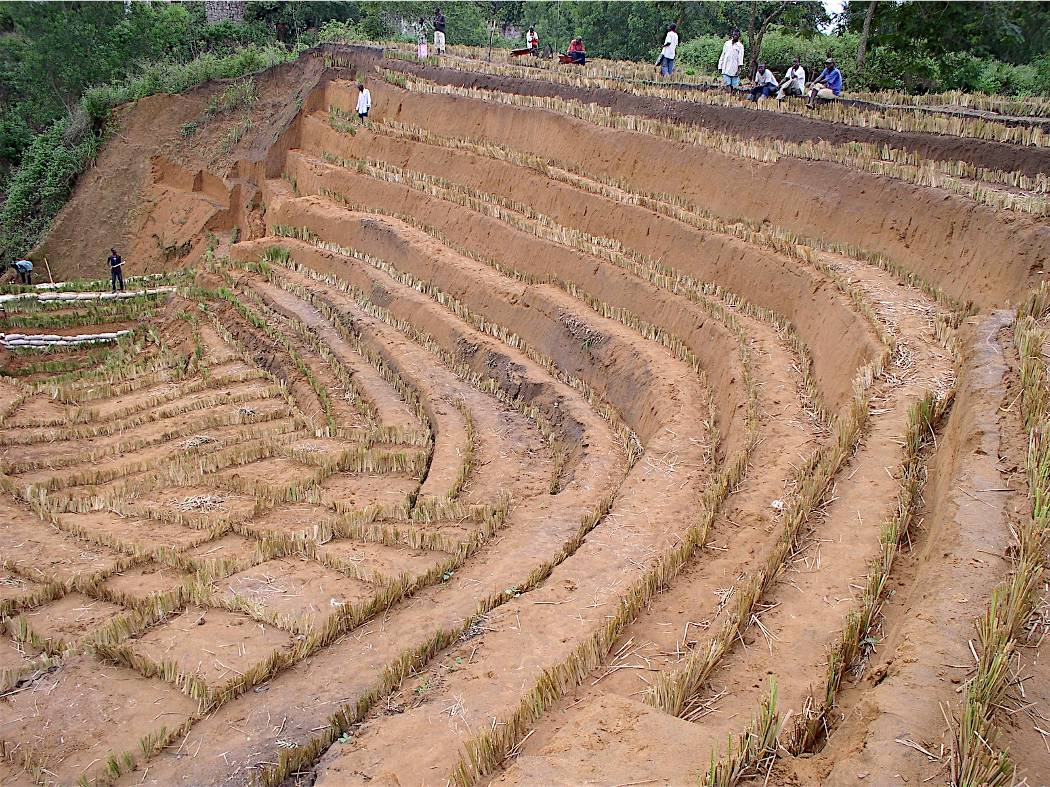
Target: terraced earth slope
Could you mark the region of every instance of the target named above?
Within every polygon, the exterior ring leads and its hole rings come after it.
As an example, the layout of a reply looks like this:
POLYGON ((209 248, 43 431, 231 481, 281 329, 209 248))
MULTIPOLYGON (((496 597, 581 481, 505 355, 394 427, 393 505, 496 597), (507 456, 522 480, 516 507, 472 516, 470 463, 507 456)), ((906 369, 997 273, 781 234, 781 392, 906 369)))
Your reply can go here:
POLYGON ((97 297, 105 283, 6 293, 0 391, 0 784, 495 784, 1001 784, 1050 781, 1047 547, 1049 475, 1045 338, 1050 301, 1040 278, 1050 258, 1045 141, 1037 134, 997 141, 978 118, 872 140, 864 120, 752 109, 640 82, 480 62, 459 51, 436 64, 411 62, 397 52, 332 45, 253 79, 145 101, 121 113, 125 132, 111 141, 41 246, 62 278, 87 278, 117 236, 135 274, 124 298, 97 297), (366 124, 354 114, 357 79, 367 79, 375 108, 366 124), (106 182, 124 170, 129 188, 115 193, 106 182))

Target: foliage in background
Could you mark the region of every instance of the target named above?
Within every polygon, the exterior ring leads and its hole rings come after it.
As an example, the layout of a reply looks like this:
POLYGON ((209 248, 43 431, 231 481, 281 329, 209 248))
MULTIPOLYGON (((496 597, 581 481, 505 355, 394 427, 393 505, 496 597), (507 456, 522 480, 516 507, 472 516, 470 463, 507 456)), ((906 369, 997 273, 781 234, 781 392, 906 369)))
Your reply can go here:
POLYGON ((23 255, 45 231, 51 219, 67 200, 76 178, 98 151, 102 136, 88 129, 78 130, 71 127, 68 119, 61 119, 44 132, 33 139, 8 186, 8 192, 0 217, 2 252, 6 261, 23 255))
POLYGON ((145 64, 138 72, 123 80, 87 89, 67 117, 61 117, 34 138, 21 153, 21 162, 5 185, 6 195, 0 211, 0 254, 5 261, 24 255, 41 237, 51 220, 69 197, 77 177, 95 157, 105 137, 110 114, 117 105, 155 94, 179 92, 211 79, 232 78, 262 70, 294 57, 297 51, 271 44, 263 46, 248 45, 224 56, 205 53, 188 62, 161 61, 145 64))

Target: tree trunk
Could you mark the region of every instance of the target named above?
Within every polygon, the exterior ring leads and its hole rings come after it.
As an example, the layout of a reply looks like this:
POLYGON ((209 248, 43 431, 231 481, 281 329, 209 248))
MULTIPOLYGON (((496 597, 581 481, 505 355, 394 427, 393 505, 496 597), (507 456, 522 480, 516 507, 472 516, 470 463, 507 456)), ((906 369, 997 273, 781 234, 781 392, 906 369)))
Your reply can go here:
POLYGON ((789 3, 784 1, 780 3, 768 13, 756 30, 756 25, 761 4, 757 2, 751 4, 751 16, 749 26, 749 42, 751 50, 748 60, 749 68, 748 78, 753 77, 757 71, 757 66, 760 59, 761 45, 768 27, 785 9, 789 3))
POLYGON ((870 0, 867 7, 858 44, 856 62, 857 74, 864 72, 867 45, 872 21, 876 4, 874 0, 870 0))
POLYGON ((756 23, 760 4, 756 2, 751 3, 750 16, 748 31, 748 41, 750 49, 748 60, 748 73, 743 77, 748 78, 753 77, 757 70, 758 54, 761 42, 760 39, 756 42, 756 23))
POLYGON ((495 18, 491 18, 489 22, 488 50, 487 55, 487 59, 490 63, 491 61, 492 44, 494 33, 496 23, 495 18))

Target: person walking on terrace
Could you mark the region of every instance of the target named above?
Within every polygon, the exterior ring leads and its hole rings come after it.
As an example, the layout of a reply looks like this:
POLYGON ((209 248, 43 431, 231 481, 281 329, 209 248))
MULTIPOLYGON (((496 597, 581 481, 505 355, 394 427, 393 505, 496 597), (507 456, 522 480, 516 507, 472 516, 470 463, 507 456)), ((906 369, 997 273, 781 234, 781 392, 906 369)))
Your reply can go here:
POLYGON ((765 63, 759 63, 757 69, 754 79, 754 86, 749 92, 749 100, 754 102, 761 98, 765 98, 775 94, 778 89, 778 83, 774 75, 767 67, 765 63))
POLYGON ((824 69, 815 81, 810 85, 807 103, 808 109, 814 109, 816 99, 833 100, 840 95, 843 83, 843 78, 833 58, 828 58, 824 69))
POLYGON ((123 262, 121 257, 115 248, 111 248, 111 254, 108 259, 111 272, 111 283, 112 291, 116 292, 118 282, 121 292, 125 289, 122 267, 123 262))
POLYGON ((31 261, 24 259, 11 263, 11 268, 15 270, 20 284, 28 285, 32 285, 32 275, 33 265, 31 261))
POLYGON ((804 95, 806 79, 806 74, 804 69, 800 64, 800 60, 797 56, 793 61, 792 65, 785 74, 784 78, 781 82, 776 96, 778 101, 782 100, 786 96, 796 96, 800 97, 804 95))
POLYGON ((356 109, 360 120, 363 121, 367 119, 372 104, 370 92, 361 81, 357 85, 359 93, 356 109))
POLYGON ((434 45, 435 55, 445 55, 445 41, 446 21, 445 17, 440 8, 435 8, 433 21, 434 33, 434 45))
POLYGON ((676 53, 676 49, 679 42, 679 37, 677 33, 677 25, 672 23, 667 30, 661 52, 659 64, 661 76, 668 78, 672 75, 676 53))
POLYGON ((731 31, 730 39, 725 42, 719 59, 718 66, 723 78, 724 85, 730 93, 740 85, 740 73, 744 60, 744 47, 740 39, 740 31, 737 27, 731 31))

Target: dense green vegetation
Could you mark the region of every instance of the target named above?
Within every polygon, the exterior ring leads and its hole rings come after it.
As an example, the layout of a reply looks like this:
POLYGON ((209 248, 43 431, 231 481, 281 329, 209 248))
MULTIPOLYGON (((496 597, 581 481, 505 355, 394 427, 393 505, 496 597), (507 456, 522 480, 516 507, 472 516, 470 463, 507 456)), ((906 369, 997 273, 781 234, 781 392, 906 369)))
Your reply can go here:
POLYGON ((209 79, 238 77, 280 62, 330 35, 368 41, 411 38, 414 21, 431 18, 436 4, 445 7, 449 44, 509 46, 519 44, 528 24, 535 24, 543 42, 562 49, 573 36, 583 36, 590 54, 617 59, 655 61, 667 24, 677 21, 681 35, 680 66, 696 73, 714 73, 725 33, 734 25, 742 28, 749 60, 765 59, 776 72, 785 69, 795 54, 811 69, 817 68, 828 53, 838 58, 849 90, 888 89, 936 93, 952 89, 1014 95, 1050 93, 1050 3, 850 2, 840 19, 829 19, 821 2, 517 2, 492 0, 405 2, 248 2, 244 23, 206 25, 203 3, 83 2, 0 2, 0 252, 6 260, 32 247, 67 197, 77 177, 96 154, 106 134, 111 111, 116 105, 159 92, 177 92, 209 79))

